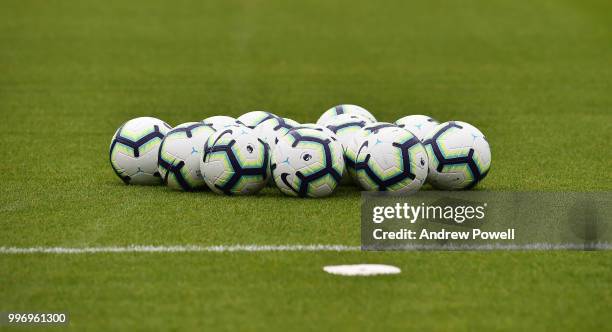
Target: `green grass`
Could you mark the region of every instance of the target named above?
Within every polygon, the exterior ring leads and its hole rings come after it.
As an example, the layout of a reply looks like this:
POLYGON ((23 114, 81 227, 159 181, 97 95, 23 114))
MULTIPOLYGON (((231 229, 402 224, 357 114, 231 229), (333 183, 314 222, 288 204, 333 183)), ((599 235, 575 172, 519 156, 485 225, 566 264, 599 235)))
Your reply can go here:
MULTIPOLYGON (((458 119, 473 123, 486 134, 493 150, 492 170, 478 189, 534 191, 611 191, 610 170, 612 119, 612 5, 605 1, 397 1, 393 2, 317 1, 297 2, 275 1, 62 1, 5 0, 0 5, 0 136, 3 149, 0 195, 0 246, 99 246, 141 244, 271 244, 316 243, 357 245, 359 241, 359 192, 346 186, 327 200, 303 200, 285 197, 272 188, 255 197, 226 198, 208 192, 185 194, 158 187, 125 187, 108 164, 108 146, 115 129, 127 119, 144 115, 156 116, 174 125, 219 114, 236 116, 255 109, 265 109, 301 122, 314 122, 320 113, 339 102, 363 105, 382 121, 393 121, 407 114, 428 114, 442 120, 458 119)), ((610 253, 504 253, 405 253, 126 254, 0 256, 0 310, 69 310, 75 328, 147 327, 257 329, 269 324, 277 328, 305 329, 318 326, 328 329, 384 328, 409 329, 610 329, 607 317, 612 302, 610 253), (322 274, 323 264, 362 261, 396 264, 404 270, 400 276, 352 280, 322 274)))
POLYGON ((463 253, 413 253, 305 253, 175 254, 157 255, 143 254, 76 256, 13 256, 2 258, 6 263, 18 268, 12 271, 0 270, 3 285, 0 296, 14 310, 30 310, 34 307, 70 311, 73 328, 81 330, 96 324, 101 330, 132 329, 152 330, 163 326, 168 329, 283 330, 303 329, 346 330, 389 328, 399 330, 480 330, 503 329, 528 330, 608 330, 611 295, 610 255, 583 252, 463 253), (364 262, 364 260, 396 264, 403 269, 402 275, 373 278, 345 278, 322 273, 320 267, 326 264, 364 262), (109 262, 121 269, 109 269, 109 262), (65 271, 79 271, 76 276, 65 271))

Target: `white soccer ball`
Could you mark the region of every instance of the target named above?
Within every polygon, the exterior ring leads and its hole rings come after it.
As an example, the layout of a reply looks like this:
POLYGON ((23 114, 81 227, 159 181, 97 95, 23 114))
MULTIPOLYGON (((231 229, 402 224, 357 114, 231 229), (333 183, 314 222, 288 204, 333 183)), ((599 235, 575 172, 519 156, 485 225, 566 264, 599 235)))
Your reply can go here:
POLYGON ((439 125, 425 137, 423 142, 429 158, 429 171, 428 182, 438 189, 449 190, 469 189, 473 187, 485 178, 489 171, 491 163, 491 154, 489 145, 483 133, 475 127, 467 123, 459 121, 449 121, 439 125))
POLYGON ((238 122, 252 129, 254 129, 258 125, 266 120, 279 117, 274 114, 263 111, 253 111, 244 114, 237 118, 237 122, 238 122))
POLYGON ((338 138, 335 133, 326 127, 312 123, 302 123, 292 129, 303 129, 301 128, 313 129, 324 132, 326 134, 330 136, 334 140, 338 141, 338 138))
POLYGON ((423 141, 424 137, 432 131, 439 123, 439 122, 432 118, 428 116, 424 115, 411 115, 400 118, 394 123, 402 128, 406 129, 412 132, 419 140, 423 141))
POLYGON ((325 127, 327 128, 335 134, 342 145, 345 150, 354 135, 358 132, 364 127, 370 123, 367 119, 363 117, 358 115, 342 114, 330 121, 328 123, 325 127))
MULTIPOLYGON (((310 123, 306 123, 304 124, 300 124, 295 127, 294 127, 290 130, 297 129, 303 129, 305 128, 312 129, 323 132, 331 137, 332 140, 337 141, 338 141, 338 139, 334 133, 332 131, 325 127, 310 123)), ((267 185, 271 186, 275 185, 275 181, 270 181, 267 185)), ((271 154, 273 155, 274 151, 273 147, 272 149, 271 147, 271 154)), ((277 144, 273 144, 274 147, 277 144)))
POLYGON ((355 183, 358 183, 356 176, 355 169, 355 164, 357 157, 358 150, 365 141, 369 135, 373 133, 377 133, 382 130, 388 130, 394 128, 399 128, 394 124, 383 122, 376 122, 368 124, 355 133, 352 137, 346 144, 344 151, 345 159, 345 163, 348 175, 353 179, 355 183))
MULTIPOLYGON (((365 126, 370 123, 369 120, 360 115, 342 114, 329 121, 326 127, 334 133, 342 145, 345 156, 345 163, 347 162, 346 157, 346 150, 351 143, 355 135, 365 126)), ((349 172, 346 172, 343 177, 343 183, 350 183, 350 176, 349 172)))
POLYGON ((199 122, 189 122, 177 126, 167 133, 162 142, 159 149, 158 165, 158 169, 164 183, 174 189, 180 189, 186 191, 198 189, 206 186, 200 170, 200 162, 204 145, 209 136, 216 131, 209 125, 199 122))
POLYGON ((428 161, 427 154, 420 140, 407 130, 398 127, 378 131, 369 135, 358 151, 355 167, 357 179, 362 188, 368 191, 386 191, 398 193, 413 193, 420 189, 426 179, 428 170, 428 161))
POLYGON ((293 120, 286 118, 276 117, 278 118, 272 118, 264 121, 255 127, 254 131, 256 135, 269 145, 271 151, 273 151, 275 146, 278 139, 283 136, 291 129, 301 124, 293 120))
POLYGON ((214 130, 218 131, 229 126, 233 126, 239 124, 235 118, 227 116, 211 116, 201 121, 205 124, 211 125, 214 130))
POLYGON ((117 176, 127 184, 138 184, 142 185, 161 184, 161 179, 157 169, 157 164, 159 145, 166 134, 171 128, 168 124, 156 118, 148 117, 140 117, 128 121, 121 126, 115 133, 110 144, 110 163, 117 176))
POLYGON ((267 145, 255 135, 252 129, 242 125, 234 125, 223 129, 209 136, 205 143, 203 157, 200 164, 201 171, 205 181, 211 190, 217 193, 229 195, 234 194, 239 195, 254 194, 265 186, 269 178, 269 169, 270 153, 267 145))
POLYGON ((309 128, 292 129, 285 135, 280 138, 272 155, 272 172, 276 185, 284 194, 302 197, 322 197, 331 195, 341 179, 344 168, 342 145, 323 131, 309 128))
POLYGON ((316 124, 321 125, 326 125, 332 120, 338 116, 344 114, 356 115, 363 116, 371 122, 376 122, 375 118, 370 112, 365 109, 361 107, 356 105, 345 104, 343 105, 339 105, 332 108, 323 113, 317 121, 316 124))

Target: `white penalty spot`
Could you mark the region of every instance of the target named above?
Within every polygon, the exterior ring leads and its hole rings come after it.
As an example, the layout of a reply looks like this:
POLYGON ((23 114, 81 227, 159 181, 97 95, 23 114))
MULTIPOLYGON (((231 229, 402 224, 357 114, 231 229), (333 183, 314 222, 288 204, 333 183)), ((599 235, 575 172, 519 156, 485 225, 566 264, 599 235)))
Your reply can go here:
POLYGON ((325 266, 323 269, 325 272, 336 275, 351 276, 370 276, 379 275, 398 274, 401 272, 400 268, 393 266, 389 265, 377 264, 355 264, 353 265, 345 265, 325 266))

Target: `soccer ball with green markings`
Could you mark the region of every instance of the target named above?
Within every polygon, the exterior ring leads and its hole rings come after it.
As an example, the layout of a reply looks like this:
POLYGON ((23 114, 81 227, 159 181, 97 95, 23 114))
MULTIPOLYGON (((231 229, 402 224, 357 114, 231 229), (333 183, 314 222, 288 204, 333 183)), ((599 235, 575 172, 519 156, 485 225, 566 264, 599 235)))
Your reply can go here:
MULTIPOLYGON (((362 128, 371 123, 369 119, 359 115, 347 114, 341 114, 336 117, 325 126, 335 134, 342 146, 345 156, 345 162, 347 169, 353 168, 349 166, 353 165, 347 157, 347 150, 354 137, 362 128)), ((350 183, 351 176, 352 172, 345 172, 342 183, 350 183)))
POLYGON ((422 186, 426 179, 428 170, 428 161, 427 154, 419 139, 407 130, 397 127, 389 127, 369 135, 359 148, 355 165, 356 177, 362 188, 368 191, 386 191, 398 193, 410 193, 415 192, 422 186))
POLYGON ((157 169, 157 163, 159 147, 162 140, 166 134, 171 128, 168 124, 158 119, 150 117, 140 117, 128 121, 121 126, 115 133, 110 144, 110 162, 113 169, 118 177, 127 184, 138 184, 142 185, 161 184, 161 179, 157 169))
POLYGON ((364 127, 371 122, 367 118, 357 115, 344 114, 339 116, 338 116, 329 122, 326 127, 334 133, 337 137, 342 145, 345 149, 349 142, 357 132, 358 132, 364 127))
POLYGON ((395 128, 399 127, 391 123, 383 122, 376 122, 368 124, 355 133, 347 143, 344 149, 345 163, 348 175, 353 179, 356 184, 358 182, 355 171, 355 164, 357 156, 358 151, 361 146, 365 141, 369 135, 377 133, 381 130, 389 130, 389 128, 395 128))
POLYGON ((201 122, 190 122, 179 125, 166 134, 159 148, 158 167, 159 172, 165 184, 172 188, 187 191, 201 188, 206 186, 200 170, 200 161, 204 144, 208 137, 215 132, 211 125, 205 124, 201 122))
POLYGON ((329 109, 320 116, 316 123, 318 125, 326 125, 337 117, 344 114, 357 115, 361 116, 367 119, 371 122, 375 122, 377 121, 373 115, 368 111, 360 106, 347 104, 338 105, 329 109))
POLYGON ((274 117, 266 120, 260 123, 255 127, 254 131, 256 135, 269 145, 272 152, 275 146, 278 139, 283 136, 291 129, 299 125, 299 123, 291 119, 279 117, 274 117))
POLYGON ((267 120, 275 118, 280 118, 274 114, 264 111, 251 111, 253 112, 248 112, 244 114, 237 118, 237 122, 246 126, 253 129, 258 125, 263 122, 267 120))
POLYGON ((422 141, 426 135, 430 133, 439 123, 439 122, 432 118, 428 116, 424 115, 411 115, 400 118, 394 123, 400 127, 408 130, 416 136, 422 141))
POLYGON ((202 122, 209 125, 214 129, 218 131, 226 127, 235 125, 240 124, 235 118, 228 116, 224 116, 216 115, 218 116, 213 116, 203 119, 202 122))
POLYGON ((438 189, 450 190, 469 189, 473 187, 487 176, 491 163, 491 154, 489 145, 485 137, 479 129, 467 123, 458 121, 449 121, 439 125, 425 137, 423 142, 429 158, 429 169, 428 182, 438 189))
POLYGON ((203 156, 200 163, 200 168, 205 181, 211 190, 217 193, 229 195, 235 194, 239 195, 256 193, 265 186, 269 178, 269 167, 270 155, 268 145, 256 136, 253 130, 243 125, 235 125, 226 127, 209 136, 204 146, 203 156))
POLYGON ((326 132, 315 128, 300 128, 291 130, 285 135, 280 137, 272 154, 273 155, 271 167, 275 183, 282 192, 288 195, 304 197, 322 197, 331 195, 341 179, 344 169, 343 150, 341 144, 326 132))
POLYGON ((308 129, 312 129, 323 132, 328 135, 332 138, 332 140, 338 141, 338 138, 334 132, 327 128, 323 126, 317 125, 313 123, 302 123, 292 129, 302 129, 306 128, 308 129))

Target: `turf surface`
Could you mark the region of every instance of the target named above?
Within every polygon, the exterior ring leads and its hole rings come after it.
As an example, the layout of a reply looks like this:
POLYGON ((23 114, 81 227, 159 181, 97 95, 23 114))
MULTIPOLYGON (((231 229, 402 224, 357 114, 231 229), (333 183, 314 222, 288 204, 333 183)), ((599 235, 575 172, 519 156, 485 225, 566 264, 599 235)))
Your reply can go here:
POLYGON ((408 330, 559 330, 595 331, 608 329, 611 296, 610 255, 581 252, 564 252, 432 253, 414 252, 410 253, 314 253, 165 254, 161 255, 141 254, 18 256, 3 257, 2 261, 15 269, 0 271, 3 286, 0 291, 3 306, 9 303, 12 310, 30 310, 34 306, 49 310, 70 311, 72 328, 79 330, 97 325, 100 330, 152 330, 163 326, 168 329, 222 330, 379 330, 383 329, 408 330), (401 275, 372 278, 350 278, 327 275, 318 268, 324 264, 353 263, 365 260, 398 264, 403 270, 401 275))
MULTIPOLYGON (((478 189, 534 191, 608 191, 612 189, 610 132, 612 128, 612 5, 605 1, 438 1, 430 2, 278 1, 59 1, 51 2, 6 0, 0 3, 0 138, 3 148, 0 195, 0 246, 76 246, 277 243, 359 244, 359 193, 347 186, 327 200, 303 200, 284 197, 271 188, 256 197, 229 198, 207 193, 183 194, 160 187, 126 187, 115 176, 107 161, 109 141, 116 127, 128 119, 144 115, 156 116, 174 125, 219 114, 237 116, 250 110, 265 109, 301 122, 314 122, 320 113, 338 103, 356 103, 369 109, 382 121, 393 121, 407 114, 428 114, 440 120, 460 119, 476 125, 487 135, 493 154, 492 171, 478 189)), ((197 327, 258 328, 269 322, 280 328, 416 328, 573 329, 610 327, 606 315, 612 304, 610 253, 399 253, 133 254, 0 256, 0 310, 70 310, 74 327, 93 329, 99 324, 115 328, 137 317, 144 326, 197 327), (322 264, 363 261, 396 264, 405 271, 398 277, 349 281, 321 274, 322 264)))

